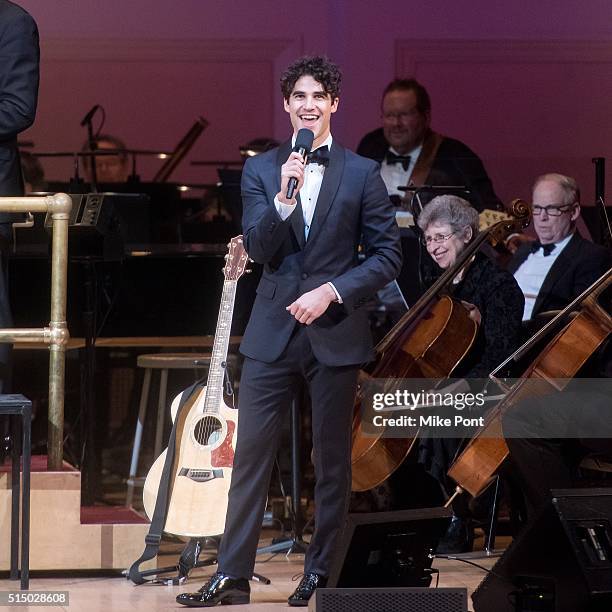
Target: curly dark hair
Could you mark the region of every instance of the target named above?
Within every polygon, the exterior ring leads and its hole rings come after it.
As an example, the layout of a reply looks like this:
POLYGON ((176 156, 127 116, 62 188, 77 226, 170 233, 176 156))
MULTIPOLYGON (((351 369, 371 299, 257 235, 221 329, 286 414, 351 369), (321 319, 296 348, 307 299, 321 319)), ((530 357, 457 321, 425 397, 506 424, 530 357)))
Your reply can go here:
POLYGON ((288 101, 298 79, 306 75, 312 76, 315 80, 323 86, 325 93, 330 95, 332 100, 338 98, 340 91, 340 84, 342 76, 338 66, 332 62, 325 56, 303 56, 291 64, 281 76, 281 89, 284 99, 288 101))

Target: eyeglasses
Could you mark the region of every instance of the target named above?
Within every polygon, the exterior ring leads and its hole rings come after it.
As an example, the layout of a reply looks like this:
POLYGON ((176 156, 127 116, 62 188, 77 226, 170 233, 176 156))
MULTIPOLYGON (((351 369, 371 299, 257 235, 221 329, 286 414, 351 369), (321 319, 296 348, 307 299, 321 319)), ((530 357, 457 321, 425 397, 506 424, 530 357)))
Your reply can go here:
POLYGON ((422 236, 421 239, 422 244, 426 246, 430 245, 432 242, 436 244, 440 244, 448 240, 452 236, 457 232, 452 232, 446 235, 440 234, 436 234, 433 236, 422 236))
POLYGON ((548 216, 553 217, 558 217, 565 213, 569 212, 575 207, 576 203, 571 204, 557 205, 542 206, 538 205, 532 205, 532 213, 534 216, 538 216, 542 214, 542 212, 546 212, 548 216))

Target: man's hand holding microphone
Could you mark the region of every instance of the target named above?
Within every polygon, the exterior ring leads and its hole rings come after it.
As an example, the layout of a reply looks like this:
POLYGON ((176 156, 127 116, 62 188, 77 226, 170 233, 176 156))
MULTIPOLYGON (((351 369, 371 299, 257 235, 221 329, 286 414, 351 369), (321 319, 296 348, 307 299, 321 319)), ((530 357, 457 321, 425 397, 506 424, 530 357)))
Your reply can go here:
MULTIPOLYGON (((276 198, 283 204, 296 206, 296 196, 303 184, 306 159, 311 150, 314 138, 314 134, 311 130, 304 128, 298 131, 294 148, 288 159, 281 167, 281 189, 276 198)), ((301 324, 309 325, 326 311, 330 303, 337 300, 336 294, 330 283, 325 283, 319 287, 304 294, 286 308, 301 324)))

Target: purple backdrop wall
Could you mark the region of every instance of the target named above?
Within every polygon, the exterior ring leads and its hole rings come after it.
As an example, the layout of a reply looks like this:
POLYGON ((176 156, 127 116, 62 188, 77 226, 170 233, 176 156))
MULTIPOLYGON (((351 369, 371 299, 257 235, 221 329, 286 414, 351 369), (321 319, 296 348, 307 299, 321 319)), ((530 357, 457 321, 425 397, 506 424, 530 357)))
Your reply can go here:
MULTIPOLYGON (((171 149, 199 114, 205 116, 211 124, 175 176, 181 180, 202 182, 214 177, 188 163, 192 159, 237 159, 237 146, 258 135, 288 136, 288 125, 278 90, 278 76, 287 63, 304 52, 326 52, 343 67, 344 83, 340 110, 334 118, 334 134, 350 147, 355 147, 362 134, 378 125, 380 91, 393 76, 412 74, 424 82, 432 95, 434 128, 466 141, 484 160, 504 201, 519 195, 528 198, 530 181, 542 171, 556 170, 575 175, 582 184, 586 203, 593 198, 592 156, 608 156, 608 193, 612 193, 612 122, 609 115, 612 82, 612 4, 609 0, 518 2, 475 0, 467 2, 388 0, 379 3, 363 0, 312 0, 308 3, 224 0, 23 0, 19 1, 37 20, 41 35, 43 73, 38 119, 23 139, 33 139, 38 149, 78 149, 86 136, 78 121, 95 102, 103 104, 108 115, 105 130, 123 136, 131 147, 171 149)), ((55 178, 66 178, 71 168, 65 163, 47 163, 48 174, 55 178)), ((148 161, 139 168, 145 179, 151 176, 158 162, 148 161)))

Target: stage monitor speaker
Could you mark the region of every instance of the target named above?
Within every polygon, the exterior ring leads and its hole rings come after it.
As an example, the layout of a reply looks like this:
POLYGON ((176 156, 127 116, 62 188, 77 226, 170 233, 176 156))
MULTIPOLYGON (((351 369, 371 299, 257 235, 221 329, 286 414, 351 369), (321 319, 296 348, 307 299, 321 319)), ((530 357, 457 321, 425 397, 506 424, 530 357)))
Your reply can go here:
POLYGON ((431 569, 435 548, 449 525, 451 514, 449 510, 442 508, 429 508, 390 512, 349 514, 340 535, 327 586, 329 588, 344 588, 429 587, 433 573, 431 569))
POLYGON ((600 612, 612 610, 612 489, 564 489, 552 491, 552 501, 529 523, 505 552, 472 596, 475 612, 600 612))
POLYGON ((309 602, 309 612, 318 612, 467 612, 467 588, 387 588, 383 589, 343 588, 318 588, 309 602))

